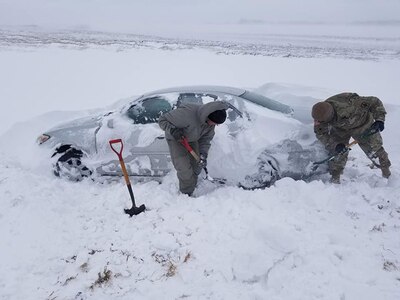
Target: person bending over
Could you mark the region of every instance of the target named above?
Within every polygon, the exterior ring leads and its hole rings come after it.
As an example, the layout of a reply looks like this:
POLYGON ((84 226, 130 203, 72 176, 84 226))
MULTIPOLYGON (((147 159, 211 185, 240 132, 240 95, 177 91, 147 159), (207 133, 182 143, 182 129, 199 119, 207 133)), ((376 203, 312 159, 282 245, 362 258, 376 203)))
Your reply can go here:
POLYGON ((165 131, 165 135, 169 148, 173 165, 177 172, 177 176, 179 180, 179 188, 180 192, 191 196, 196 186, 197 180, 202 168, 206 167, 208 154, 211 142, 215 134, 215 126, 224 123, 226 119, 226 111, 228 104, 221 101, 216 101, 205 104, 184 104, 175 109, 164 114, 159 119, 159 125, 161 129, 165 131), (189 153, 180 142, 183 137, 187 138, 188 142, 201 159, 198 163, 189 153))
POLYGON ((314 120, 314 131, 317 137, 331 154, 338 154, 334 159, 328 162, 328 167, 332 183, 340 183, 340 177, 346 164, 348 157, 347 146, 351 137, 355 139, 366 155, 370 158, 378 158, 381 171, 384 178, 388 178, 391 174, 390 169, 391 164, 387 153, 383 147, 383 141, 380 132, 384 130, 385 119, 386 111, 381 100, 374 96, 362 97, 355 93, 342 93, 333 96, 322 102, 316 103, 312 108, 312 116, 314 120))

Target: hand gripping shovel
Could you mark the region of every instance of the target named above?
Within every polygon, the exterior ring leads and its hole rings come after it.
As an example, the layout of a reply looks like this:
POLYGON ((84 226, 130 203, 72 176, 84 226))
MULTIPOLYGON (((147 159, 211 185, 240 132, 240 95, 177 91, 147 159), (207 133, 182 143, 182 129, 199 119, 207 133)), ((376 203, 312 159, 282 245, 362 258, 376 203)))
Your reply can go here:
POLYGON ((126 183, 132 202, 132 208, 128 209, 124 209, 124 212, 130 216, 131 217, 134 215, 138 215, 146 209, 145 205, 143 203, 140 207, 136 207, 134 196, 131 185, 122 155, 123 147, 123 143, 121 139, 115 139, 109 141, 110 146, 115 153, 117 154, 126 183), (114 147, 115 144, 120 144, 120 149, 118 152, 114 147))
MULTIPOLYGON (((200 158, 193 149, 190 145, 186 137, 182 137, 182 138, 180 141, 180 142, 185 148, 194 158, 198 163, 200 162, 200 158)), ((208 171, 206 167, 203 168, 207 177, 205 179, 209 180, 209 181, 221 184, 226 184, 226 179, 222 178, 213 178, 209 176, 208 171)))
MULTIPOLYGON (((315 171, 318 167, 319 165, 332 160, 342 153, 335 153, 322 160, 315 162, 313 162, 312 169, 312 171, 315 171)), ((353 140, 352 142, 347 145, 346 145, 344 153, 350 150, 353 145, 358 144, 358 142, 357 140, 353 140)))
MULTIPOLYGON (((335 153, 320 161, 314 162, 311 169, 314 171, 318 168, 319 165, 332 160, 339 155, 343 154, 341 153, 335 153)), ((380 131, 375 129, 370 130, 372 129, 368 130, 361 135, 361 138, 365 138, 372 135, 380 131)), ((352 146, 357 144, 360 143, 356 140, 353 140, 352 142, 347 145, 346 146, 344 153, 345 153, 350 150, 352 146)), ((373 159, 373 157, 368 156, 369 160, 370 159, 374 166, 380 168, 380 165, 376 163, 373 159)))

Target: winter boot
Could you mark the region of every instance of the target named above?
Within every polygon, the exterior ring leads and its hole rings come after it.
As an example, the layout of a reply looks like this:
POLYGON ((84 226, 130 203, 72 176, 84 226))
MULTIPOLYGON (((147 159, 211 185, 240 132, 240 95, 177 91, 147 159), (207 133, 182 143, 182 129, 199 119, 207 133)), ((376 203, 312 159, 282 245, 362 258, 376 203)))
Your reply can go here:
POLYGON ((332 174, 331 177, 330 182, 334 184, 340 184, 340 174, 332 174))
POLYGON ((389 168, 390 167, 381 167, 382 176, 385 178, 389 178, 391 174, 391 172, 389 168))
POLYGON ((391 176, 391 172, 389 168, 391 165, 391 163, 388 157, 388 155, 386 151, 385 151, 383 147, 381 147, 375 154, 375 156, 379 158, 379 163, 381 167, 380 166, 383 178, 388 178, 391 176))

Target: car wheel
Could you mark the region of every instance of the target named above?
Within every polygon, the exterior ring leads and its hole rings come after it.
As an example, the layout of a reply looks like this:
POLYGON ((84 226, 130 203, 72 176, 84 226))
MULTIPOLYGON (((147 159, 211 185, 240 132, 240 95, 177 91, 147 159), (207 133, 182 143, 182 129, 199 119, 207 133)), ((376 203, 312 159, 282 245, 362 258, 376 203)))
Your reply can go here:
POLYGON ((81 159, 83 155, 82 151, 72 148, 68 148, 63 155, 59 158, 55 164, 54 169, 54 174, 58 177, 64 178, 73 181, 82 181, 85 177, 89 177, 92 175, 92 171, 82 163, 81 159))
POLYGON ((277 161, 274 157, 264 151, 257 159, 258 172, 254 174, 245 176, 244 181, 240 182, 239 186, 247 190, 251 190, 270 187, 272 185, 280 178, 280 170, 279 165, 277 161))

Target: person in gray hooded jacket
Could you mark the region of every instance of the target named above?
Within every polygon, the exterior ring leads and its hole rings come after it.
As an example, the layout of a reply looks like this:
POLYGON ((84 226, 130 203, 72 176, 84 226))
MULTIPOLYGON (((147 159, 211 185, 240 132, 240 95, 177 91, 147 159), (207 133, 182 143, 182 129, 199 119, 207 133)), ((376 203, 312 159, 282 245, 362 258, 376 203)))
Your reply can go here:
POLYGON ((169 148, 172 162, 177 172, 177 176, 179 180, 179 188, 182 193, 192 195, 197 183, 198 176, 207 163, 207 158, 211 142, 215 134, 215 125, 224 123, 226 119, 226 110, 228 106, 227 102, 215 101, 203 105, 199 104, 184 104, 175 109, 164 114, 159 119, 159 127, 165 131, 166 138, 169 148), (194 150, 200 157, 199 163, 193 158, 180 142, 183 137, 187 138, 188 142, 194 150))

